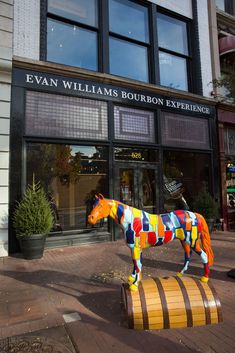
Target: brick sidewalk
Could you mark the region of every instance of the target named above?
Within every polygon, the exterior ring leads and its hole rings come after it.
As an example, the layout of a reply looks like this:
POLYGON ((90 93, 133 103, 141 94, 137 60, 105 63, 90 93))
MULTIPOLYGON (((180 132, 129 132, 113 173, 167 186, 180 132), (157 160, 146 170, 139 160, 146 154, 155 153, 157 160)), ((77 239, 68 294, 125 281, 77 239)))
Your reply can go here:
MULTIPOLYGON (((0 333, 1 339, 32 332, 32 335, 39 334, 38 330, 48 330, 48 335, 54 335, 58 326, 57 341, 62 331, 70 337, 76 351, 83 353, 125 353, 144 352, 176 353, 197 352, 214 353, 235 352, 235 281, 227 276, 227 271, 235 267, 235 233, 218 232, 212 234, 212 242, 215 255, 215 264, 211 272, 211 280, 221 301, 223 313, 224 322, 218 325, 193 328, 150 331, 136 331, 127 329, 121 321, 120 308, 120 285, 132 269, 129 250, 123 241, 101 244, 52 250, 46 250, 43 259, 27 261, 16 257, 0 258, 0 278, 1 282, 0 303, 0 333), (66 324, 63 314, 78 313, 80 319, 66 324)), ((143 256, 143 263, 144 277, 153 276, 164 276, 175 275, 183 259, 183 253, 180 243, 176 241, 166 246, 145 250, 143 256)), ((202 275, 202 266, 198 257, 193 254, 189 275, 198 276, 202 275)))

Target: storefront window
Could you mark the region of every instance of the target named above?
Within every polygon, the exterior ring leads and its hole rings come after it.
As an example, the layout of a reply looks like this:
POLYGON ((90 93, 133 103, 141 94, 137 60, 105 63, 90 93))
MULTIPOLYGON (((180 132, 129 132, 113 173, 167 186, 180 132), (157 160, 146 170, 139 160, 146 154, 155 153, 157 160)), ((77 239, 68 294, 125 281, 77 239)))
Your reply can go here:
POLYGON ((189 209, 192 207, 192 203, 196 195, 203 189, 210 190, 210 177, 209 173, 210 167, 210 155, 191 152, 183 152, 165 151, 163 156, 164 172, 163 180, 164 184, 164 210, 168 211, 176 209, 189 209))
POLYGON ((229 158, 231 159, 227 162, 226 169, 226 181, 227 201, 228 223, 228 225, 229 230, 235 230, 235 158, 229 158))
MULTIPOLYGON (((95 194, 100 193, 106 196, 108 195, 108 169, 107 157, 108 153, 107 148, 99 146, 83 146, 55 144, 27 143, 27 163, 26 167, 27 173, 27 184, 31 184, 34 173, 36 180, 41 182, 46 191, 47 196, 51 203, 54 214, 54 226, 53 231, 64 231, 88 228, 92 227, 87 222, 87 216, 92 206, 93 199, 95 194)), ((97 223, 97 228, 101 225, 97 223)))
POLYGON ((154 114, 153 112, 145 110, 129 108, 120 106, 114 106, 114 123, 115 139, 130 141, 141 142, 155 142, 155 133, 154 114))

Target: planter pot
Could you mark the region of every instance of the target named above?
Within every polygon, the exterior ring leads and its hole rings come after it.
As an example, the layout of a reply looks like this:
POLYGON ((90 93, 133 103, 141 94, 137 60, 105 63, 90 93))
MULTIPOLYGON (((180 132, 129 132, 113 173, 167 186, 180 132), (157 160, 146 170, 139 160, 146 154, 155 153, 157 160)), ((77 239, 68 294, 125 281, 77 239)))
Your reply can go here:
POLYGON ((44 250, 45 241, 46 237, 46 234, 34 234, 30 236, 22 236, 18 237, 21 249, 24 259, 37 259, 42 258, 44 250))

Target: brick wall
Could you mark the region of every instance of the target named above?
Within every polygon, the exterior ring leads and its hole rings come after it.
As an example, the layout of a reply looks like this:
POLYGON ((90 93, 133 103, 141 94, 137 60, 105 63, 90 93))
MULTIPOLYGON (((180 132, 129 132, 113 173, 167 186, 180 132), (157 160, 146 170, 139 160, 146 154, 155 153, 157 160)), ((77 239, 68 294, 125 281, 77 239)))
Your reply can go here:
POLYGON ((40 34, 40 0, 14 0, 14 45, 13 54, 17 56, 24 57, 32 59, 39 60, 40 34))

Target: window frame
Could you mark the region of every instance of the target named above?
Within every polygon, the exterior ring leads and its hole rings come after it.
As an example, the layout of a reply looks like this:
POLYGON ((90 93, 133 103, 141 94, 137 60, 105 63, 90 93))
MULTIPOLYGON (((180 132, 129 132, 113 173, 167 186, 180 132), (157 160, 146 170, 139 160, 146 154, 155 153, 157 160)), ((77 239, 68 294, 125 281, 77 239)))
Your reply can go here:
MULTIPOLYGON (((132 38, 126 36, 112 31, 110 29, 108 25, 108 38, 107 38, 109 44, 109 42, 111 38, 112 38, 123 41, 125 42, 143 47, 147 49, 147 61, 146 63, 148 67, 147 73, 148 75, 148 80, 146 81, 140 81, 142 82, 149 83, 153 83, 150 66, 151 68, 151 56, 150 52, 151 52, 152 43, 151 32, 152 32, 151 25, 151 16, 150 12, 151 7, 150 4, 142 3, 144 2, 139 1, 127 0, 129 1, 142 6, 146 8, 147 9, 148 21, 147 25, 148 27, 148 31, 149 37, 148 41, 145 42, 132 38)), ((108 73, 115 76, 122 77, 126 77, 124 76, 116 75, 111 73, 110 70, 110 61, 108 64, 108 73)), ((109 17, 109 0, 105 0, 107 1, 107 9, 108 19, 109 17)), ((108 57, 110 60, 110 50, 108 50, 108 57)), ((130 79, 136 80, 133 78, 127 78, 130 79)))
MULTIPOLYGON (((41 14, 41 19, 40 42, 40 59, 48 62, 52 62, 47 59, 47 29, 48 19, 56 21, 66 25, 76 26, 76 27, 96 33, 97 37, 97 55, 96 60, 97 66, 97 70, 93 70, 91 71, 99 72, 100 70, 100 32, 100 11, 99 0, 97 0, 97 27, 77 21, 49 12, 49 0, 41 0, 41 8, 40 6, 41 14)), ((67 66, 67 64, 56 62, 56 63, 67 66)), ((90 70, 89 68, 81 68, 86 70, 86 69, 90 70)), ((75 67, 81 67, 77 66, 72 66, 75 67)))
MULTIPOLYGON (((186 27, 187 45, 188 51, 188 55, 169 49, 160 46, 158 40, 158 55, 159 77, 159 84, 162 86, 160 82, 160 57, 159 52, 165 53, 173 56, 174 57, 185 59, 186 63, 186 68, 188 89, 187 90, 183 90, 181 91, 188 92, 192 92, 193 85, 192 78, 192 63, 193 59, 192 54, 192 47, 189 39, 192 37, 192 32, 190 24, 190 19, 186 18, 183 16, 176 14, 172 14, 171 12, 159 7, 157 7, 156 22, 156 31, 158 31, 157 27, 158 15, 159 14, 161 14, 185 23, 186 27)), ((166 87, 170 87, 168 86, 163 86, 166 87)))
MULTIPOLYGON (((152 84, 160 86, 159 49, 158 45, 157 24, 157 13, 159 12, 187 23, 187 35, 189 56, 186 56, 187 66, 188 92, 203 95, 202 86, 200 53, 196 2, 193 2, 193 19, 188 18, 156 5, 155 3, 138 0, 134 2, 147 8, 148 9, 149 43, 143 42, 114 33, 109 31, 109 0, 97 0, 98 6, 98 26, 97 28, 84 24, 77 24, 82 28, 88 29, 96 32, 98 40, 97 47, 98 56, 97 61, 97 72, 110 74, 109 55, 109 37, 120 39, 131 43, 146 47, 148 57, 147 61, 148 69, 148 80, 145 84, 152 84)), ((40 7, 41 17, 40 44, 40 60, 47 61, 46 57, 47 55, 47 4, 48 0, 41 0, 41 9, 40 7)), ((74 21, 67 20, 66 22, 74 23, 74 21)), ((124 76, 114 75, 114 76, 122 78, 124 76)), ((126 79, 134 80, 134 78, 128 78, 126 79)))

